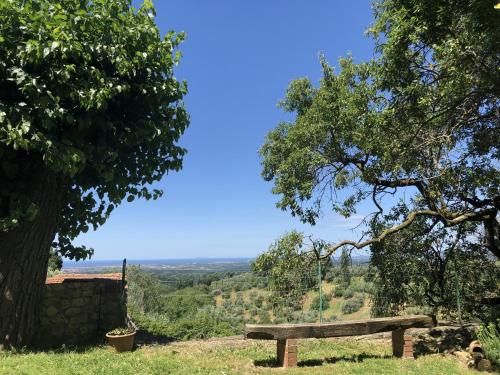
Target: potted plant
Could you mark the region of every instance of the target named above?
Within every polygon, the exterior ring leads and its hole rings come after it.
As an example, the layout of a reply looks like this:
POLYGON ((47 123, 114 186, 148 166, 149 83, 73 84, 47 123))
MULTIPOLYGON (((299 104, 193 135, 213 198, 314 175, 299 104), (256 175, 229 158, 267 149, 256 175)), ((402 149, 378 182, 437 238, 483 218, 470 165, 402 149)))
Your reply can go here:
POLYGON ((106 334, 107 341, 109 345, 113 347, 117 352, 131 351, 134 344, 134 340, 136 332, 134 328, 128 327, 124 327, 122 328, 118 328, 114 329, 106 334))

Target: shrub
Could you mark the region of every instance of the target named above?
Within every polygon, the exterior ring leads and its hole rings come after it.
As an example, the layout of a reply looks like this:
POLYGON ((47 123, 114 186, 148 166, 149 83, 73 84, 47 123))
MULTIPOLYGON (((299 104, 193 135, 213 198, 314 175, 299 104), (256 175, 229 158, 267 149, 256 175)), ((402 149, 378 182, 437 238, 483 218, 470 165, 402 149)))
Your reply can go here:
MULTIPOLYGON (((486 326, 481 327, 478 332, 478 338, 480 341, 485 355, 489 360, 497 365, 500 365, 500 331, 498 326, 493 323, 491 323, 486 326)), ((500 320, 498 323, 500 324, 500 320)))
POLYGON ((169 290, 161 284, 158 278, 151 273, 142 271, 138 266, 130 266, 128 269, 127 281, 128 287, 128 306, 133 310, 139 311, 142 313, 160 313, 164 310, 165 294, 169 290))
POLYGON ((171 320, 176 320, 185 317, 192 317, 199 308, 209 305, 213 305, 213 298, 200 287, 189 287, 187 288, 181 289, 165 296, 163 308, 161 312, 169 316, 171 320))
POLYGON ((310 312, 305 312, 300 316, 300 320, 297 322, 312 323, 316 322, 318 318, 318 314, 317 313, 313 311, 308 311, 310 312))
POLYGON ((220 314, 214 314, 214 311, 200 310, 195 316, 189 317, 185 317, 171 324, 168 331, 170 337, 171 337, 183 340, 198 339, 202 339, 211 337, 232 335, 239 331, 235 327, 220 314))
POLYGON ((343 293, 343 297, 346 299, 349 299, 353 297, 354 295, 354 291, 350 287, 346 289, 345 289, 343 293))
MULTIPOLYGON (((320 306, 320 300, 319 296, 316 296, 313 300, 310 308, 311 310, 315 310, 318 311, 320 306)), ((326 296, 324 295, 322 295, 322 309, 325 310, 329 308, 329 302, 326 296)))
POLYGON ((265 324, 271 323, 271 320, 269 312, 264 310, 261 310, 259 314, 259 319, 260 323, 265 324))
POLYGON ((353 278, 352 283, 351 281, 350 287, 354 292, 367 293, 371 293, 371 292, 373 288, 373 284, 370 282, 366 282, 363 277, 355 277, 357 278, 353 278))
POLYGON ((329 282, 333 282, 335 279, 335 274, 334 270, 328 270, 326 273, 325 277, 325 281, 329 282))
POLYGON ((261 308, 263 305, 264 298, 262 296, 258 296, 254 301, 254 303, 257 308, 261 308))
POLYGON ((337 298, 342 297, 344 292, 344 288, 340 285, 336 285, 332 292, 332 296, 337 298))
POLYGON ((242 282, 241 289, 242 290, 248 290, 252 288, 252 285, 248 282, 244 282, 243 284, 242 282))
POLYGON ((220 289, 216 289, 212 291, 211 293, 212 297, 213 295, 214 297, 222 294, 222 291, 220 289))
POLYGON ((360 296, 356 296, 355 298, 352 298, 344 302, 342 306, 342 313, 345 314, 351 314, 358 311, 359 310, 363 307, 364 303, 364 298, 360 296))

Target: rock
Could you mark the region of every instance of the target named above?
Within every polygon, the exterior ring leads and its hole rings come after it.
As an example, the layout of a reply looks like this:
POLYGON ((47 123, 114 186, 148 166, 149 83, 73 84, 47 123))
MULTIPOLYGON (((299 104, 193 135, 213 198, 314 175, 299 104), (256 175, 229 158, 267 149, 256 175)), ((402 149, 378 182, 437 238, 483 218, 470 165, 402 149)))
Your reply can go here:
POLYGON ((490 371, 492 370, 492 366, 490 361, 487 359, 482 359, 478 362, 477 367, 477 369, 480 371, 490 371))
POLYGON ((469 368, 475 368, 475 364, 474 360, 470 359, 472 360, 468 361, 467 366, 469 368))
POLYGON ((49 318, 50 317, 54 316, 58 314, 58 310, 57 308, 53 306, 49 306, 46 310, 46 314, 49 318))
POLYGON ((469 343, 476 338, 477 324, 469 324, 462 326, 440 326, 429 329, 418 330, 417 336, 414 340, 414 351, 416 355, 420 355, 436 353, 451 353, 457 350, 467 350, 469 343))
POLYGON ((474 366, 474 361, 473 361, 471 356, 468 352, 464 351, 455 351, 454 354, 460 362, 461 362, 467 365, 470 363, 468 362, 472 362, 472 366, 474 366))
POLYGON ((476 364, 481 360, 485 357, 484 356, 482 353, 478 352, 474 352, 470 354, 472 355, 472 357, 476 364))
POLYGON ((478 352, 482 353, 483 351, 482 346, 479 340, 473 340, 469 345, 468 349, 470 353, 477 352, 478 352))

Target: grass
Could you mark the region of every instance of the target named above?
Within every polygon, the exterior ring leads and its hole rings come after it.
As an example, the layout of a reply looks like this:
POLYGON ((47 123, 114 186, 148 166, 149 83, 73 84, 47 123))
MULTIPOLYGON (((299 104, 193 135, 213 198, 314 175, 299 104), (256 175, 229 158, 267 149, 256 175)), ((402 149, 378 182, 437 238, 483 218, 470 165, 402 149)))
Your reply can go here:
MULTIPOLYGON (((130 374, 272 374, 284 374, 283 369, 274 367, 275 341, 237 340, 221 339, 217 340, 181 342, 163 346, 150 346, 141 348, 129 353, 115 353, 106 347, 96 347, 83 351, 46 352, 0 353, 0 374, 16 375, 20 374, 55 375, 98 374, 102 375, 113 374, 125 375, 130 374)), ((418 375, 433 374, 474 374, 474 372, 463 367, 453 358, 436 355, 423 356, 415 360, 401 360, 390 357, 391 352, 389 342, 380 340, 372 341, 342 340, 299 340, 299 367, 286 371, 286 375, 299 374, 413 374, 418 375)))

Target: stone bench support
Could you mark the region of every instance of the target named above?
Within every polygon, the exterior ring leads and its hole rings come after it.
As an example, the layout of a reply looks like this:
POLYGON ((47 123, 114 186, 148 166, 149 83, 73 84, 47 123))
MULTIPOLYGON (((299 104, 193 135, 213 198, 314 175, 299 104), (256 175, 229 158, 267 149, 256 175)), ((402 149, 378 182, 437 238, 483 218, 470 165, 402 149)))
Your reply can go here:
POLYGON ((292 367, 297 367, 297 357, 298 353, 297 346, 297 339, 283 339, 281 340, 277 340, 277 361, 278 365, 285 368, 292 367))
POLYGON ((246 338, 268 340, 277 340, 277 361, 280 366, 287 367, 293 367, 297 366, 297 339, 308 338, 320 338, 354 336, 366 335, 383 332, 392 332, 392 347, 394 356, 400 358, 413 358, 413 344, 411 336, 405 334, 406 329, 413 328, 429 328, 434 326, 434 322, 432 318, 428 316, 417 315, 413 316, 380 318, 352 321, 345 321, 319 324, 315 323, 293 324, 246 324, 246 338))
POLYGON ((400 358, 410 359, 414 359, 413 348, 413 341, 411 335, 405 335, 405 329, 398 329, 393 331, 392 332, 392 342, 393 356, 400 358))

